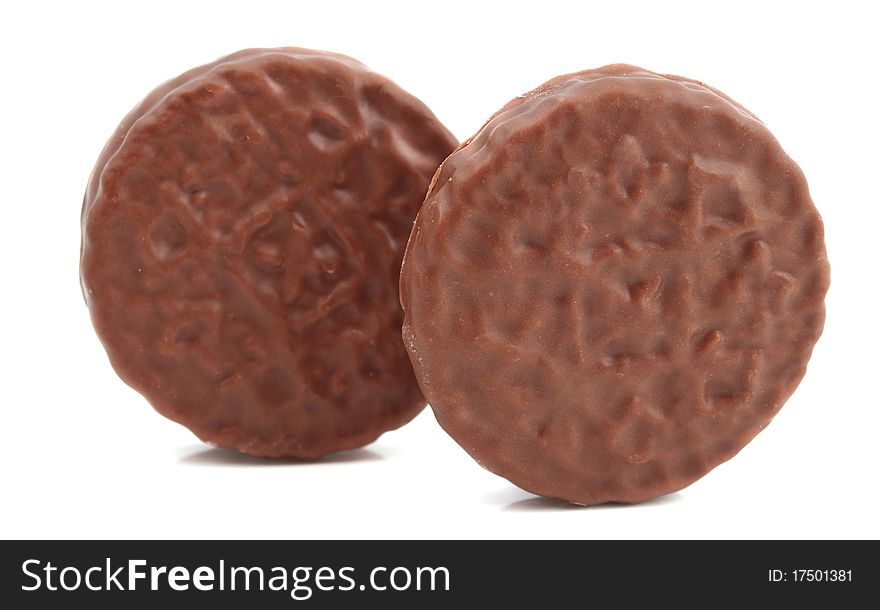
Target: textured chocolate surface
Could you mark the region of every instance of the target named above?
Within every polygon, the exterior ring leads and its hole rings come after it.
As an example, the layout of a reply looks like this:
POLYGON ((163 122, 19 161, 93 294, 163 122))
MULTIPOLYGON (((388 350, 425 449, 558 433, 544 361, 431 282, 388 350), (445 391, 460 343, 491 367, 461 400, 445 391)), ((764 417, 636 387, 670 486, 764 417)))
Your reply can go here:
POLYGON ((403 262, 400 297, 405 311, 403 336, 421 386, 441 425, 483 466, 529 491, 582 504, 640 501, 684 487, 736 453, 768 424, 800 381, 824 323, 824 297, 830 280, 821 224, 802 173, 760 121, 722 94, 697 82, 654 74, 631 66, 612 66, 557 78, 508 104, 442 164, 416 221, 403 262))
POLYGON ((422 103, 351 58, 329 53, 290 48, 243 51, 189 72, 155 90, 124 120, 98 160, 83 201, 81 279, 93 323, 119 376, 145 396, 160 413, 186 426, 205 441, 258 455, 316 457, 330 451, 361 446, 412 418, 425 405, 399 337, 402 315, 397 296, 399 265, 411 224, 436 168, 457 142, 422 103))

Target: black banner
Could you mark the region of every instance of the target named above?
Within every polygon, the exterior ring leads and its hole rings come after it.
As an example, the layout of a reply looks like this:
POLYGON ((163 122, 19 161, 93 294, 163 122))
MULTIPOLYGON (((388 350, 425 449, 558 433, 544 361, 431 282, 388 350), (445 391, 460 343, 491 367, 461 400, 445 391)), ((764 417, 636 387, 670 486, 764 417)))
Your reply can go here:
POLYGON ((519 608, 531 604, 565 603, 570 607, 588 607, 610 600, 619 608, 654 599, 657 607, 714 607, 716 601, 762 606, 769 600, 849 607, 849 602, 876 599, 880 574, 877 542, 464 542, 445 541, 369 542, 275 542, 185 541, 39 542, 16 541, 2 543, 0 600, 6 608, 81 607, 93 608, 148 607, 201 607, 192 604, 234 604, 256 608, 334 608, 358 606, 392 608, 474 607, 479 601, 519 608))

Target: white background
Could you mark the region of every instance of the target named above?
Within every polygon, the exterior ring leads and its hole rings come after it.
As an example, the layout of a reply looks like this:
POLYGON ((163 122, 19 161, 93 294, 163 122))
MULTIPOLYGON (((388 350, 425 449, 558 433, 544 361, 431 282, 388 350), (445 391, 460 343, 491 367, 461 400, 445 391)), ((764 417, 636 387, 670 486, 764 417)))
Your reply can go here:
POLYGON ((487 2, 380 3, 296 2, 153 2, 130 3, 6 2, 0 9, 0 89, 2 200, 2 337, 0 476, 0 537, 207 538, 877 538, 880 408, 878 251, 880 236, 877 16, 868 14, 872 3, 827 2, 822 10, 802 3, 652 3, 638 8, 621 3, 487 2), (832 275, 827 324, 804 381, 770 427, 736 457, 682 492, 640 505, 580 509, 532 496, 478 467, 436 424, 430 411, 367 448, 312 463, 270 462, 206 447, 185 429, 161 417, 115 376, 91 327, 78 283, 79 223, 82 192, 99 151, 119 121, 151 88, 187 69, 244 47, 286 45, 338 51, 358 58, 423 99, 460 139, 468 136, 504 102, 558 74, 622 61, 699 79, 724 91, 761 117, 804 170, 825 223, 832 275))

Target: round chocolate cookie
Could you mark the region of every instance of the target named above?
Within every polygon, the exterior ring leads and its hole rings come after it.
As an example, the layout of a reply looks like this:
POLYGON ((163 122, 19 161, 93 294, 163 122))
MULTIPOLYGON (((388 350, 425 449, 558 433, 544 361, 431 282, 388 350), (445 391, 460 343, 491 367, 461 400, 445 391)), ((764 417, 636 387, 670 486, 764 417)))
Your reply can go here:
POLYGON ((400 337, 402 314, 397 295, 399 267, 407 236, 435 169, 457 143, 424 104, 353 59, 335 54, 294 48, 245 50, 191 71, 155 90, 125 119, 100 156, 85 194, 82 219, 81 281, 93 323, 116 371, 162 414, 188 427, 204 441, 257 455, 313 458, 331 451, 361 446, 411 419, 425 406, 400 337))
POLYGON ((401 272, 401 299, 405 312, 403 335, 419 382, 441 425, 478 463, 529 491, 582 504, 640 501, 682 488, 735 454, 767 425, 798 384, 824 324, 824 297, 830 280, 821 223, 801 171, 760 121, 722 94, 698 82, 619 65, 559 77, 506 105, 442 164, 413 228, 401 272))

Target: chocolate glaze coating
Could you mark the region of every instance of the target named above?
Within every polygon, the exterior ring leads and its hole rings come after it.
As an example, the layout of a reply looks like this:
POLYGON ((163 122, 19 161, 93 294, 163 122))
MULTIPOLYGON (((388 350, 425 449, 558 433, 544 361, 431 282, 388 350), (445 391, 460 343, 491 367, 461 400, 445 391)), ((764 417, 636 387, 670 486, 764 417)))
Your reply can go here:
POLYGON ((760 121, 724 95, 698 82, 655 74, 632 66, 617 65, 559 77, 506 105, 441 165, 413 229, 401 271, 401 299, 405 312, 403 336, 423 391, 443 428, 482 465, 529 491, 587 505, 612 501, 635 502, 683 488, 735 454, 767 425, 798 384, 824 324, 824 297, 830 281, 821 223, 801 171, 760 121))
POLYGON ((365 444, 414 417, 425 405, 399 337, 402 314, 396 294, 399 267, 405 240, 434 170, 457 142, 421 102, 351 58, 324 52, 286 48, 245 50, 190 71, 156 89, 124 120, 101 154, 87 188, 83 206, 81 280, 93 323, 119 376, 144 395, 160 413, 184 425, 207 442, 258 455, 312 457, 365 444))

